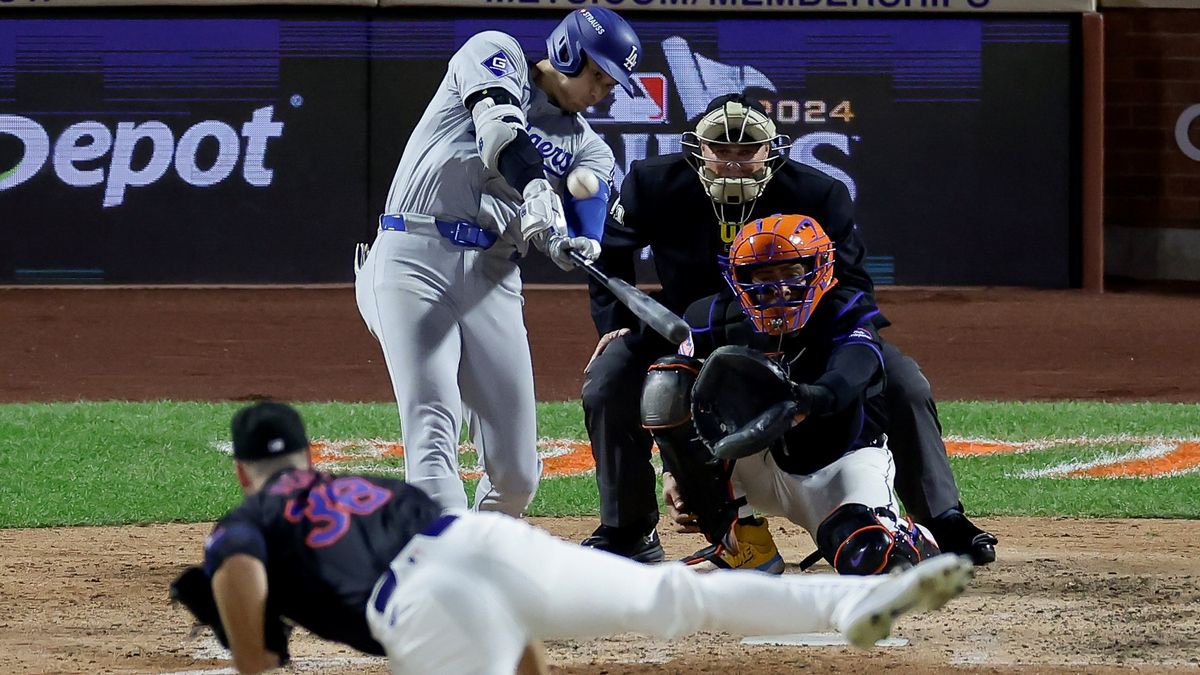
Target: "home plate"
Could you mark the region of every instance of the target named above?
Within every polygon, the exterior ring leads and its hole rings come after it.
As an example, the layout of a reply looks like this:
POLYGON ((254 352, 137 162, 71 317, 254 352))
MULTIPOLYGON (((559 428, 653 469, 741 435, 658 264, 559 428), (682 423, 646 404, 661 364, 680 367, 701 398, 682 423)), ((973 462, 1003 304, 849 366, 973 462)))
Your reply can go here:
MULTIPOLYGON (((814 646, 849 646, 844 636, 838 633, 800 633, 771 636, 748 636, 741 639, 741 644, 754 645, 814 646)), ((905 638, 889 637, 876 642, 875 647, 899 647, 908 645, 909 641, 905 638)))

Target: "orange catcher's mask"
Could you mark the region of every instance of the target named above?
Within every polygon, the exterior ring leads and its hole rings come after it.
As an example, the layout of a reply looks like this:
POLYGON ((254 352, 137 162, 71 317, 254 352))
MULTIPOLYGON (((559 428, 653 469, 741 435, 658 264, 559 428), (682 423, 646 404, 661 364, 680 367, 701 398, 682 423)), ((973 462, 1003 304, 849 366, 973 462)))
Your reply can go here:
POLYGON ((750 222, 739 231, 731 245, 728 256, 721 259, 726 279, 738 298, 743 310, 759 332, 780 335, 800 330, 810 318, 822 296, 838 282, 834 277, 834 245, 816 219, 801 215, 773 215, 750 222))

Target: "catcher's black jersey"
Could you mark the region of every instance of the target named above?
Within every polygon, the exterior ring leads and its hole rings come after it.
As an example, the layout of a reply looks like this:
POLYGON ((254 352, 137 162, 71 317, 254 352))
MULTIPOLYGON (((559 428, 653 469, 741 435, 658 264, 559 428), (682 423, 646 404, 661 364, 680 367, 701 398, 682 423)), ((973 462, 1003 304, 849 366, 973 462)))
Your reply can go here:
MULTIPOLYGON (((881 344, 873 322, 879 311, 864 293, 835 288, 823 297, 802 330, 780 337, 757 332, 732 293, 726 292, 696 301, 689 308, 685 317, 693 333, 679 351, 703 359, 718 347, 730 344, 748 346, 774 356, 784 367, 793 382, 824 386, 832 396, 815 401, 808 417, 785 435, 784 442, 771 449, 779 468, 794 474, 809 474, 831 463, 848 451, 867 446, 882 446, 887 419, 882 395, 884 372, 881 344)), ((730 391, 727 395, 738 396, 748 392, 730 391)))
POLYGON ((384 655, 383 649, 370 635, 365 616, 366 603, 379 576, 410 539, 440 516, 442 509, 427 494, 399 480, 359 475, 334 475, 306 470, 285 470, 272 477, 258 493, 247 498, 238 508, 219 521, 205 545, 205 570, 211 576, 227 557, 242 552, 258 558, 266 565, 269 591, 268 612, 287 618, 324 638, 340 642, 370 654, 384 655))
MULTIPOLYGON (((618 194, 613 197, 596 266, 610 275, 635 284, 635 256, 640 249, 650 246, 662 290, 651 294, 674 313, 682 314, 691 302, 718 292, 726 286, 717 257, 725 255, 741 224, 720 223, 697 175, 681 153, 634 162, 618 194)), ((864 247, 853 218, 853 206, 844 184, 813 168, 788 160, 779 168, 752 207, 751 219, 782 213, 809 215, 818 221, 836 246, 835 275, 842 287, 873 295, 873 284, 864 266, 864 247)), ((635 316, 601 284, 589 278, 592 317, 600 335, 619 328, 644 329, 635 316)), ((671 352, 664 340, 662 353, 671 352)), ((654 331, 643 330, 648 338, 654 331)))

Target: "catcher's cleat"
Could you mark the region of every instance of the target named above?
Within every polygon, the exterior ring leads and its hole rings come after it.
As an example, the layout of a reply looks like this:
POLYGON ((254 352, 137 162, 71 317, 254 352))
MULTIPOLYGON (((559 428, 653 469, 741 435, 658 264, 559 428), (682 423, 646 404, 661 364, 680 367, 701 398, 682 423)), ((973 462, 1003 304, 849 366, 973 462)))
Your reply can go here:
POLYGON ((926 526, 933 535, 942 552, 955 553, 970 556, 975 565, 983 566, 995 561, 996 557, 995 547, 998 542, 996 536, 981 529, 972 523, 962 511, 954 507, 930 520, 926 526))
POLYGON ((665 556, 657 531, 654 527, 647 533, 626 528, 615 527, 602 524, 588 537, 581 542, 582 546, 599 549, 643 563, 656 563, 664 561, 665 556))
POLYGON ((756 570, 777 575, 784 571, 784 562, 770 532, 765 518, 755 517, 751 523, 737 521, 733 526, 733 532, 738 544, 738 550, 735 554, 722 544, 713 545, 700 550, 682 560, 699 571, 709 571, 719 569, 733 569, 756 570))
POLYGON ((974 566, 967 556, 944 554, 927 559, 902 572, 897 572, 883 578, 882 582, 866 590, 838 623, 841 631, 852 646, 868 651, 877 642, 890 634, 894 620, 904 612, 937 610, 964 591, 973 574, 974 566))

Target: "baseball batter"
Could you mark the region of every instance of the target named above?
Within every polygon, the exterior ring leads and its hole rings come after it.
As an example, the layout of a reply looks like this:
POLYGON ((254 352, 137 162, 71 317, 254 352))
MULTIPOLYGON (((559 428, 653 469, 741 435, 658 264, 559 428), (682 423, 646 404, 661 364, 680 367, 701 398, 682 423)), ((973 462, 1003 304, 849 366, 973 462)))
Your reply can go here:
POLYGON ((963 590, 973 570, 969 559, 945 555, 895 577, 849 578, 826 575, 785 575, 782 579, 745 571, 703 576, 678 563, 649 567, 612 554, 573 545, 503 514, 444 511, 424 493, 395 479, 358 475, 337 476, 313 471, 308 439, 298 412, 282 403, 262 402, 241 410, 232 418, 233 454, 246 501, 218 523, 205 545, 204 566, 188 568, 172 585, 172 596, 182 602, 231 649, 238 672, 255 673, 287 663, 289 634, 283 619, 367 653, 388 656, 391 672, 425 675, 490 675, 546 671, 544 663, 527 657, 529 646, 545 639, 592 638, 632 631, 670 638, 703 629, 745 634, 841 630, 852 644, 865 649, 889 633, 894 617, 909 610, 936 609, 963 590))
POLYGON ((532 244, 564 269, 571 269, 570 250, 593 260, 599 253, 614 161, 613 153, 578 113, 606 98, 617 83, 629 90, 642 48, 634 31, 619 15, 604 8, 588 8, 571 12, 547 39, 548 57, 529 63, 517 40, 503 33, 489 31, 472 36, 451 59, 444 80, 411 135, 395 173, 375 241, 357 273, 356 294, 359 311, 383 350, 401 417, 407 480, 447 507, 467 507, 456 454, 461 425, 465 416, 484 471, 476 491, 474 508, 520 515, 532 499, 541 473, 536 449, 534 381, 522 309, 521 280, 516 261, 532 244), (562 197, 568 176, 576 193, 562 197))
POLYGON ((659 360, 648 374, 642 404, 646 425, 653 430, 664 460, 664 498, 674 521, 698 526, 715 546, 697 553, 690 562, 721 567, 751 567, 778 573, 783 567, 773 544, 760 549, 746 537, 766 528, 753 511, 782 515, 807 530, 828 563, 842 574, 875 574, 937 555, 940 551, 926 530, 901 516, 894 490, 894 463, 887 445, 883 349, 872 320, 879 310, 863 291, 840 289, 833 274, 835 247, 818 222, 806 215, 773 215, 750 222, 738 232, 723 263, 732 292, 693 303, 686 314, 694 335, 677 356, 659 360), (712 455, 726 462, 717 469, 712 455), (691 415, 678 414, 686 406, 691 415))

